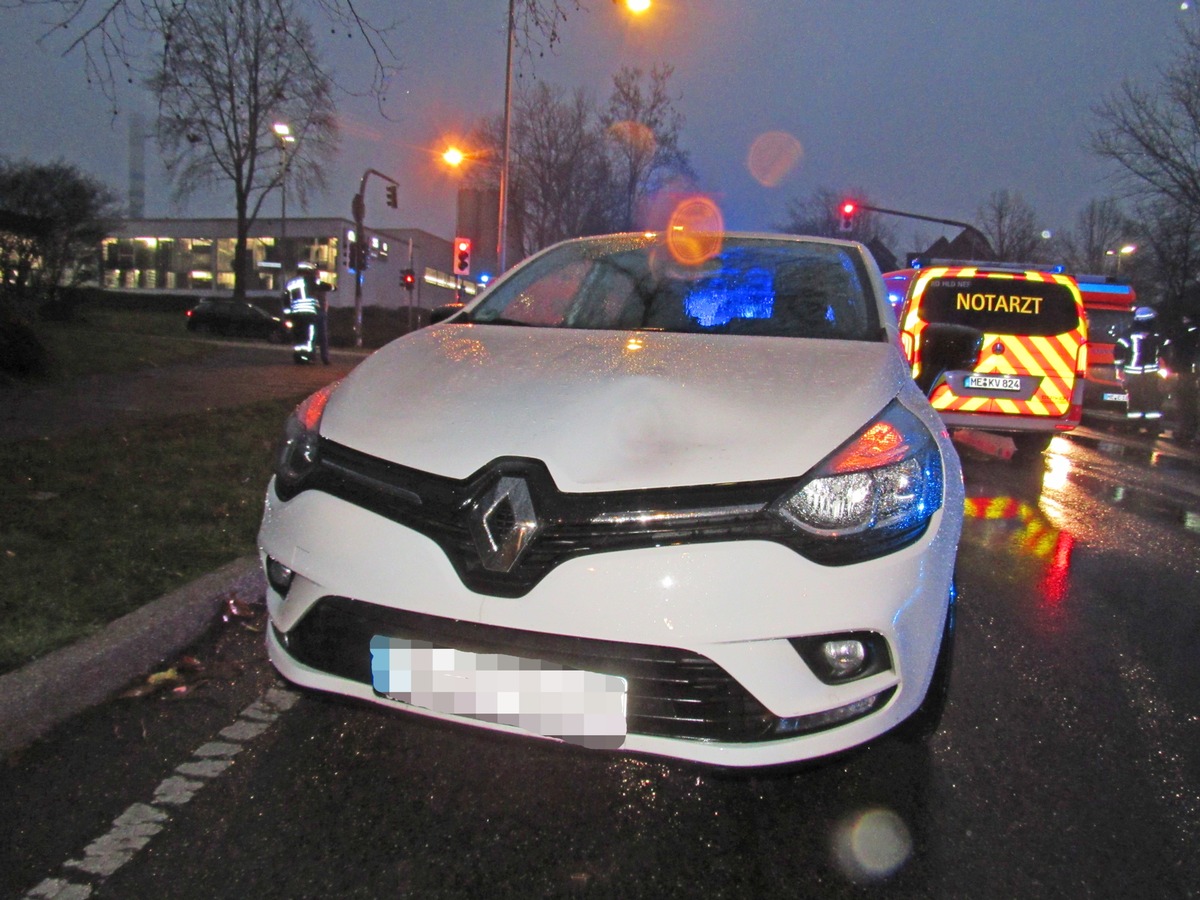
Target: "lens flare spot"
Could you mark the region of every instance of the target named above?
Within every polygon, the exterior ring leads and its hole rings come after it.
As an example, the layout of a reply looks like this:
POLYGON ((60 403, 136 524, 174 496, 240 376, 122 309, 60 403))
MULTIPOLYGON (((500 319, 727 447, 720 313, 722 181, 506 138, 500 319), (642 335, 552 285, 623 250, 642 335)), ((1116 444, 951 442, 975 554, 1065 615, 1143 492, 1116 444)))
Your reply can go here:
POLYGON ((671 253, 678 262, 688 265, 697 265, 711 258, 720 252, 722 244, 723 219, 720 210, 713 201, 705 197, 690 197, 677 204, 669 219, 667 230, 667 244, 671 253))
POLYGON ((747 167, 753 177, 761 184, 767 187, 776 187, 803 158, 804 150, 799 140, 790 134, 780 131, 771 131, 759 135, 752 143, 747 156, 747 167))
POLYGON ((653 131, 645 124, 630 120, 624 120, 612 123, 608 129, 609 136, 620 143, 626 151, 632 155, 645 158, 653 155, 657 148, 657 142, 653 131))
POLYGON ((909 830, 902 818, 890 809, 875 808, 862 811, 842 820, 835 831, 833 847, 834 857, 839 867, 852 880, 858 883, 877 882, 896 873, 910 859, 913 849, 913 841, 909 830))

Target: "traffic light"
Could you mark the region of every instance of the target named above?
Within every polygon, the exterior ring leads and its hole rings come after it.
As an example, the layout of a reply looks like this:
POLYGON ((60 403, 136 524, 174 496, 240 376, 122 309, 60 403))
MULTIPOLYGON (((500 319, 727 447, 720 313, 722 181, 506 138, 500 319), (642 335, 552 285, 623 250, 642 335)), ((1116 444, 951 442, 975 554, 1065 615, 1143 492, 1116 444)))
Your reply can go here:
POLYGON ((857 207, 853 201, 844 201, 840 208, 840 231, 845 233, 852 232, 854 223, 854 217, 857 207))
POLYGON ((457 276, 465 276, 470 274, 470 266, 471 240, 463 237, 455 237, 454 244, 453 274, 457 276))
POLYGON ((397 208, 398 204, 397 189, 397 185, 388 185, 386 188, 386 203, 388 207, 397 208))
POLYGON ((407 291, 412 292, 415 287, 415 271, 411 268, 405 268, 401 274, 401 282, 403 286, 407 291))

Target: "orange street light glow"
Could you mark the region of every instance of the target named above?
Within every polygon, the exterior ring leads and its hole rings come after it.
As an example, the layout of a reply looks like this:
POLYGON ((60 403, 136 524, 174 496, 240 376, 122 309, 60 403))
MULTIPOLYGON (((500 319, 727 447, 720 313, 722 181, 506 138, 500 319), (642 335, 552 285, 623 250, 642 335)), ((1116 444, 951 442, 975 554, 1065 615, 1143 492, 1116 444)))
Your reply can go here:
POLYGON ((634 13, 639 14, 647 11, 651 4, 651 0, 626 0, 625 4, 630 11, 634 13))
POLYGON ((452 166, 458 166, 464 161, 465 157, 462 151, 455 147, 449 147, 442 155, 443 160, 448 164, 452 166))

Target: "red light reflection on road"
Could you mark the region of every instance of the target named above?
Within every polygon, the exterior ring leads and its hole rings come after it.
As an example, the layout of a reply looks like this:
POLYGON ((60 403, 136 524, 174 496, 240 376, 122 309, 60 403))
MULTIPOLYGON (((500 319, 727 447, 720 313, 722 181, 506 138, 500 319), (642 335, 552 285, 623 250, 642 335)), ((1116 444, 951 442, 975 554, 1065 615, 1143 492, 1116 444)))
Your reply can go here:
POLYGON ((1064 602, 1069 588, 1071 563, 1075 542, 1074 536, 1053 523, 1037 505, 1009 496, 967 497, 964 503, 964 515, 970 519, 981 520, 985 525, 985 546, 991 546, 1016 563, 1023 559, 1044 566, 1036 582, 1036 601, 1042 630, 1057 631, 1065 614, 1064 602))

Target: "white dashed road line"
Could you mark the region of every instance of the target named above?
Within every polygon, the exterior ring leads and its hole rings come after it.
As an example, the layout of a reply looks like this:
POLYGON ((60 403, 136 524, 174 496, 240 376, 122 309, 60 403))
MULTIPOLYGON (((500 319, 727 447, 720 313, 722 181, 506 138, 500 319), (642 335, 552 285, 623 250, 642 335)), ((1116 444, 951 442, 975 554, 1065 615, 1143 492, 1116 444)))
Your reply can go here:
POLYGON ((82 859, 69 859, 63 865, 64 875, 45 879, 25 895, 26 900, 81 900, 90 896, 96 887, 127 863, 159 833, 177 810, 189 802, 206 783, 218 777, 230 767, 234 758, 245 746, 263 733, 298 700, 300 694, 283 688, 273 687, 240 713, 236 721, 219 733, 220 740, 207 742, 195 750, 189 760, 176 767, 174 773, 157 785, 151 803, 134 803, 115 819, 112 829, 84 848, 82 859))

